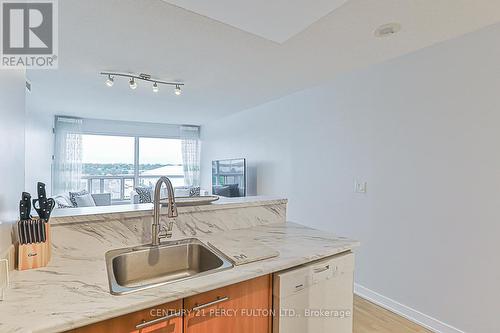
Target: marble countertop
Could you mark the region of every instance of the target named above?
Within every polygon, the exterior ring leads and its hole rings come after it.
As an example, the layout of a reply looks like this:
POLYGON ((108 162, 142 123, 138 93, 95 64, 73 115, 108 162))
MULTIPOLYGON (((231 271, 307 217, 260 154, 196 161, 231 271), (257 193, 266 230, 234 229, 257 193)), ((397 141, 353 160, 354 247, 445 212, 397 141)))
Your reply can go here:
MULTIPOLYGON (((153 204, 147 203, 145 204, 133 204, 75 208, 56 209, 53 212, 50 220, 51 224, 86 222, 90 220, 100 220, 104 218, 114 218, 131 217, 152 216, 153 204)), ((279 197, 261 196, 247 196, 249 197, 228 198, 222 197, 218 200, 209 204, 204 205, 182 206, 178 206, 178 213, 180 214, 204 211, 209 211, 225 209, 235 209, 245 207, 280 204, 287 203, 287 200, 279 197)))
MULTIPOLYGON (((53 257, 48 267, 27 271, 14 271, 11 275, 11 285, 6 294, 6 300, 0 303, 0 332, 59 332, 93 323, 165 303, 296 266, 353 249, 359 243, 297 224, 290 222, 255 226, 240 234, 240 242, 254 245, 259 243, 280 252, 278 257, 234 267, 228 270, 127 295, 117 296, 110 295, 103 251, 99 249, 103 240, 89 233, 85 251, 78 250, 78 244, 67 245, 64 252, 55 248, 53 257)), ((209 234, 197 236, 205 244, 211 240, 209 234)), ((131 245, 122 243, 122 247, 131 245)))

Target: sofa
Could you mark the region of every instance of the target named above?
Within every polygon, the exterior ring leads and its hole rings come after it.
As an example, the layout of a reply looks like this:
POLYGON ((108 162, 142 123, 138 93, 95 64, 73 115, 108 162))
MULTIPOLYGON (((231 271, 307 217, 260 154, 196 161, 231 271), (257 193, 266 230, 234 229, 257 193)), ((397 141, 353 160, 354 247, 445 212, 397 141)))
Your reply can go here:
MULTIPOLYGON (((174 189, 174 196, 177 197, 188 197, 190 196, 191 188, 187 187, 178 187, 174 189)), ((137 204, 150 202, 152 201, 144 200, 142 202, 140 196, 136 189, 131 192, 130 199, 130 203, 133 204, 137 204)), ((167 192, 166 188, 162 188, 161 191, 161 195, 162 199, 167 197, 167 192)), ((199 195, 204 196, 209 195, 209 191, 200 189, 200 191, 199 195)), ((148 188, 150 198, 152 199, 154 197, 153 190, 152 188, 148 188)))

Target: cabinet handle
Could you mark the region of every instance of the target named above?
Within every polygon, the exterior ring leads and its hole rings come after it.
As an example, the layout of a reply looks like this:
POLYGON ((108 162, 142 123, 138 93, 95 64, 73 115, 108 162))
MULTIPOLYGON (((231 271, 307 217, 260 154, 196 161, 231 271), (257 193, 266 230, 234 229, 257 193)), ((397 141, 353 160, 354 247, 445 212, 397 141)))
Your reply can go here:
POLYGON ((328 265, 322 268, 318 268, 314 269, 314 273, 320 273, 326 271, 330 269, 330 265, 328 265))
POLYGON ((215 300, 214 301, 199 305, 197 303, 195 307, 193 307, 193 311, 197 311, 196 312, 208 307, 224 302, 229 300, 229 297, 225 296, 227 297, 219 297, 215 300))
POLYGON ((167 321, 173 318, 179 317, 182 315, 182 311, 177 311, 164 316, 159 318, 148 321, 144 321, 136 325, 136 329, 140 329, 165 321, 167 321))

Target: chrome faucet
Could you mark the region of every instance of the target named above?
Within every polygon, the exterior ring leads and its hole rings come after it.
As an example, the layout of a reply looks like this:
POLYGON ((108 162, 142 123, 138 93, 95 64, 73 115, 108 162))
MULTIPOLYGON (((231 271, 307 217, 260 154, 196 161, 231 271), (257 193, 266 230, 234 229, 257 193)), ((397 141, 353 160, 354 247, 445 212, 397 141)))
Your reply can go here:
POLYGON ((162 176, 157 182, 155 187, 153 204, 154 206, 154 213, 152 227, 152 245, 156 246, 160 245, 160 240, 163 238, 168 238, 172 237, 173 220, 171 219, 178 216, 177 208, 175 201, 174 190, 171 182, 168 177, 162 176), (169 220, 167 229, 161 228, 160 224, 161 202, 161 190, 162 184, 165 184, 167 188, 168 200, 168 211, 167 216, 172 220, 169 220))

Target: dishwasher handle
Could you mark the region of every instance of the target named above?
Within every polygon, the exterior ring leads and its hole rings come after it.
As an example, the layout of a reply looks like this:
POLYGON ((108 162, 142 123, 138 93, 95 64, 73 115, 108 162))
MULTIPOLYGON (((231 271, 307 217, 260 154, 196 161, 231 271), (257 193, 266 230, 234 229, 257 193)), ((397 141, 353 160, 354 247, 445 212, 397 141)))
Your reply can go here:
POLYGON ((316 274, 319 273, 321 273, 330 269, 330 265, 326 265, 325 267, 318 268, 314 268, 313 272, 316 274))
POLYGON ((338 268, 337 266, 331 263, 329 263, 324 265, 315 267, 312 268, 312 284, 317 284, 330 279, 333 278, 338 268))

